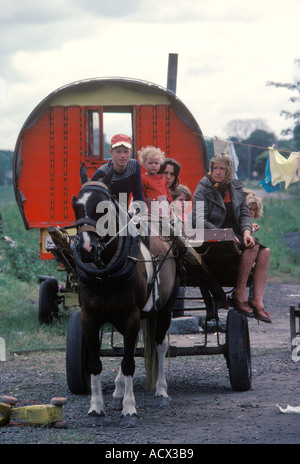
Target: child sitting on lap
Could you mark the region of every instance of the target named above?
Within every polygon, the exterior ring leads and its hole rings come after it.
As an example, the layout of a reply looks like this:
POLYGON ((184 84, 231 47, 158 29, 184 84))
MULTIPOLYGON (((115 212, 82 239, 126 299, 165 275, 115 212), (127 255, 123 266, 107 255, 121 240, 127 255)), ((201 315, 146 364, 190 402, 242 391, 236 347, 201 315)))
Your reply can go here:
POLYGON ((165 158, 164 153, 160 149, 153 146, 149 146, 145 148, 138 152, 140 162, 146 170, 146 173, 142 175, 142 182, 144 197, 147 204, 149 207, 151 201, 162 201, 164 200, 171 204, 173 200, 172 198, 164 176, 158 173, 160 169, 161 165, 165 158))

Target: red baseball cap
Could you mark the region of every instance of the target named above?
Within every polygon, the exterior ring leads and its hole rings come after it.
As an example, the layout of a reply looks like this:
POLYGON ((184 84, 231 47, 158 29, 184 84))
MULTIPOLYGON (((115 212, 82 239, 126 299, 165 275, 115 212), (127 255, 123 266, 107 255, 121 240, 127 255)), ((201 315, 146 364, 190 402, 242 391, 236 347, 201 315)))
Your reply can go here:
POLYGON ((131 149, 132 148, 132 144, 131 139, 130 137, 124 134, 116 134, 118 135, 114 135, 111 140, 111 148, 115 148, 115 147, 123 145, 126 147, 131 149))

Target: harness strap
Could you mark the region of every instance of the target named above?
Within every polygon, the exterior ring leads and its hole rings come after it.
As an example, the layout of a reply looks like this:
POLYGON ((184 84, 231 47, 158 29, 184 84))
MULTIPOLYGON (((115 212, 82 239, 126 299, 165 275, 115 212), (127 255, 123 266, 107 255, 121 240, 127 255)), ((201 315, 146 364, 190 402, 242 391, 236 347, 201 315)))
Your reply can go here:
POLYGON ((76 220, 75 225, 76 226, 83 224, 85 224, 96 225, 96 221, 92 219, 87 217, 82 217, 84 218, 78 218, 80 219, 76 220))
POLYGON ((77 233, 80 234, 83 232, 93 232, 97 233, 96 227, 92 225, 84 225, 79 227, 77 233))
POLYGON ((170 246, 166 252, 163 258, 160 260, 157 259, 157 256, 153 256, 151 253, 151 258, 153 270, 153 275, 152 280, 149 285, 150 292, 152 292, 153 303, 153 307, 155 311, 158 311, 156 293, 155 295, 156 286, 157 284, 158 294, 159 301, 160 299, 159 284, 158 277, 160 270, 166 260, 171 258, 175 259, 175 257, 173 256, 167 256, 170 254, 171 250, 174 245, 177 238, 178 237, 173 237, 172 241, 170 246), (159 266, 158 264, 159 261, 159 266))
POLYGON ((102 182, 98 181, 89 181, 85 183, 82 185, 82 189, 83 188, 91 186, 101 187, 105 189, 106 190, 108 190, 108 186, 102 182))
POLYGON ((96 232, 96 221, 92 219, 88 218, 80 218, 75 222, 75 226, 78 228, 77 232, 78 236, 80 233, 85 231, 96 232))

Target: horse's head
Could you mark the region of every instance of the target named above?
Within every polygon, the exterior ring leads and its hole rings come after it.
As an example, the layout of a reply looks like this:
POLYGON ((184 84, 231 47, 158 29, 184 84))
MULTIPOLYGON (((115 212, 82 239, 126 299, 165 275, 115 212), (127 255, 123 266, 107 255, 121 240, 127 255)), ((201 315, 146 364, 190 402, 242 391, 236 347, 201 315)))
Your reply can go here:
POLYGON ((99 258, 98 251, 100 238, 97 229, 97 222, 105 212, 105 208, 99 208, 99 204, 105 205, 109 205, 111 198, 109 191, 110 176, 103 178, 102 182, 89 181, 85 165, 83 164, 80 170, 80 174, 82 186, 77 198, 73 194, 72 201, 72 206, 74 210, 76 222, 78 239, 77 244, 77 249, 80 259, 83 263, 93 263, 97 265, 99 264, 99 258))

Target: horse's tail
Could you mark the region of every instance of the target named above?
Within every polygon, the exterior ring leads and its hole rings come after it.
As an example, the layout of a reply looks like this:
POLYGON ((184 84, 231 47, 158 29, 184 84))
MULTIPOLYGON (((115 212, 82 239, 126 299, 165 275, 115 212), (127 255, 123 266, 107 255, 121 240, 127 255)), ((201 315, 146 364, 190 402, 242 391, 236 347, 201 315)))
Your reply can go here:
POLYGON ((158 376, 158 361, 156 345, 155 336, 157 319, 155 310, 154 312, 142 321, 143 334, 144 346, 144 355, 146 374, 146 389, 151 390, 155 390, 156 383, 158 376))

